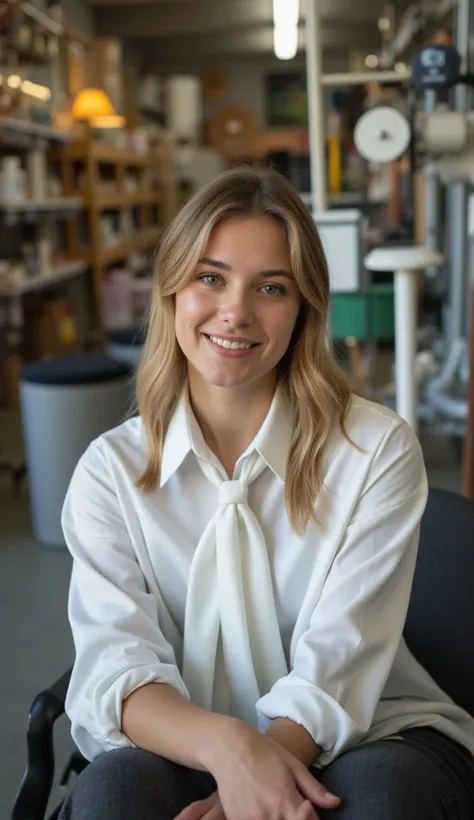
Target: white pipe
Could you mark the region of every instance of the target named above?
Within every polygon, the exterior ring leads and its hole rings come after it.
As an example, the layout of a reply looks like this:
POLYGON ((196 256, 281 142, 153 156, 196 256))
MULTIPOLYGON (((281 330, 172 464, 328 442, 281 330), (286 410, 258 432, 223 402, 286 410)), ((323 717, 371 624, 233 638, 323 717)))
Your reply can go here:
POLYGON ((395 369, 397 413, 410 424, 413 430, 417 433, 417 385, 415 371, 416 339, 417 319, 416 313, 417 299, 417 272, 410 270, 397 270, 395 274, 395 369))
POLYGON ((351 72, 347 72, 322 75, 321 80, 322 85, 326 87, 336 87, 352 85, 362 85, 372 82, 402 82, 411 79, 411 71, 402 71, 389 70, 385 71, 351 72))
POLYGON ((323 91, 321 82, 322 72, 321 28, 320 11, 320 0, 306 0, 306 21, 305 25, 306 37, 306 57, 309 135, 309 145, 311 178, 312 208, 314 214, 326 210, 326 167, 325 144, 325 115, 323 91))

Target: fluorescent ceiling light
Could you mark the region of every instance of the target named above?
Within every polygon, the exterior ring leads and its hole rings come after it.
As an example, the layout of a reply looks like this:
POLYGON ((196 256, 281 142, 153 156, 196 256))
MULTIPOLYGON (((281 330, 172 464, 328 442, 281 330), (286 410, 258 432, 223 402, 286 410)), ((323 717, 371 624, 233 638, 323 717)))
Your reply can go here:
POLYGON ((48 87, 26 80, 21 83, 21 90, 26 94, 35 98, 43 101, 47 101, 51 99, 51 91, 48 87))
POLYGON ((298 49, 298 25, 282 27, 280 26, 274 28, 274 53, 277 58, 283 60, 289 60, 294 58, 298 49))
POLYGON ((273 0, 273 20, 275 28, 289 27, 293 28, 298 26, 299 18, 299 0, 273 0))

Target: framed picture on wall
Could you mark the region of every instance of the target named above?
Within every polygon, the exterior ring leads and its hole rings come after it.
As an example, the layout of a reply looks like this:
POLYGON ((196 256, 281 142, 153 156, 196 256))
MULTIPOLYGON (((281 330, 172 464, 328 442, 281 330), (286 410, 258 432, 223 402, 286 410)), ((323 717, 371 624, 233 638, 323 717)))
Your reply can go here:
POLYGON ((266 118, 268 127, 287 127, 292 126, 307 127, 308 119, 306 73, 302 70, 297 72, 267 74, 266 79, 266 118))

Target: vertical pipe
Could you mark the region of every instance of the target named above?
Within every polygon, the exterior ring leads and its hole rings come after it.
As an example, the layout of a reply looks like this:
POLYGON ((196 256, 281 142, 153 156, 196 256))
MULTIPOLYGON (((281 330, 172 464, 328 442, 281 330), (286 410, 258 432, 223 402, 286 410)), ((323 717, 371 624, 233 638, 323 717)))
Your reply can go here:
MULTIPOLYGON (((463 182, 456 182, 450 186, 448 193, 449 227, 450 287, 448 303, 447 343, 446 348, 448 354, 456 340, 466 337, 468 316, 468 253, 467 230, 468 184, 463 182)), ((470 28, 470 0, 458 0, 456 28, 456 46, 461 56, 461 72, 469 72, 470 28)), ((469 102, 469 90, 467 85, 459 84, 454 91, 454 104, 456 110, 467 111, 469 102)))
MULTIPOLYGON (((439 219, 440 201, 440 185, 434 162, 430 161, 425 164, 424 169, 425 188, 424 193, 425 219, 425 235, 424 240, 427 247, 434 250, 439 250, 440 240, 440 223, 439 219)), ((431 113, 435 111, 437 106, 437 94, 434 89, 430 89, 424 92, 423 101, 423 108, 426 113, 431 113)), ((427 269, 427 274, 430 278, 434 278, 437 274, 437 267, 431 267, 427 269)))
POLYGON ((325 138, 325 122, 323 90, 321 81, 322 75, 322 62, 320 0, 306 0, 306 21, 305 25, 306 39, 306 56, 309 138, 310 165, 311 177, 311 197, 313 214, 326 210, 327 204, 325 138))
POLYGON ((396 344, 395 353, 396 405, 397 413, 410 424, 413 430, 417 433, 417 384, 415 370, 417 311, 417 271, 399 270, 395 272, 395 332, 396 344))

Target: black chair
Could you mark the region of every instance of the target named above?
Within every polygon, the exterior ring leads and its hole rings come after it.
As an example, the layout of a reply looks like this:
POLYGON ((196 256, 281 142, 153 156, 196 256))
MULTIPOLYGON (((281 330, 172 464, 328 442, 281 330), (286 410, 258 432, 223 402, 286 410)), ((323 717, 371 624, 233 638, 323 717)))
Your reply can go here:
MULTIPOLYGON (((405 630, 405 638, 412 653, 453 700, 474 716, 474 654, 471 650, 474 640, 474 595, 472 589, 474 574, 474 503, 447 491, 432 489, 422 523, 419 554, 410 605, 405 630)), ((10 820, 44 820, 54 776, 53 728, 55 721, 64 713, 64 703, 70 676, 70 669, 59 681, 36 697, 30 712, 27 736, 28 763, 10 820)), ((72 772, 79 773, 88 763, 77 752, 70 761, 63 777, 64 784, 72 772)), ((59 807, 49 819, 58 818, 59 807)))

